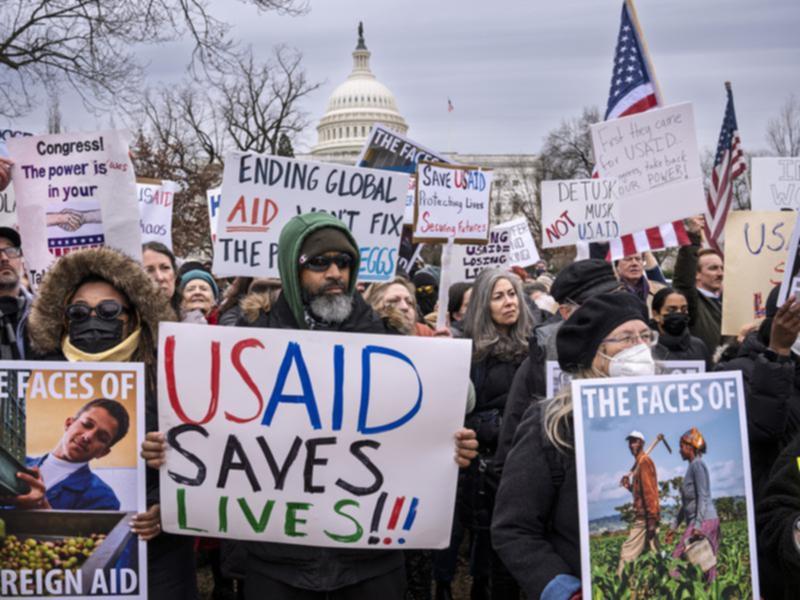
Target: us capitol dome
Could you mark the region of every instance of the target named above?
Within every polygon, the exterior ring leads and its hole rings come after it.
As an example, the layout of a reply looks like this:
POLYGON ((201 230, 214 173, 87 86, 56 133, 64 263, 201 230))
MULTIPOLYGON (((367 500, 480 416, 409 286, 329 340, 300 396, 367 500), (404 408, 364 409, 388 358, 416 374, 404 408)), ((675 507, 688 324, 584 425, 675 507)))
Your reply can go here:
POLYGON ((394 94, 374 76, 370 68, 369 62, 371 54, 366 46, 363 33, 363 25, 359 22, 357 46, 353 52, 353 68, 348 78, 335 89, 329 99, 326 111, 317 126, 318 142, 309 152, 314 159, 353 163, 359 154, 373 124, 379 123, 401 134, 406 134, 408 126, 398 109, 394 94))

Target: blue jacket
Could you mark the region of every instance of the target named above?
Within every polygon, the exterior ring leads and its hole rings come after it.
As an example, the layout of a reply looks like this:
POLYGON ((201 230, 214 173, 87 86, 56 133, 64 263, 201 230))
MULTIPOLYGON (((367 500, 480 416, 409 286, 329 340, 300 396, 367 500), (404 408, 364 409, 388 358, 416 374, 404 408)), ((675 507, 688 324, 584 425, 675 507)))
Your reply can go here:
MULTIPOLYGON (((52 508, 62 510, 119 510, 120 503, 112 488, 90 470, 88 465, 85 465, 55 485, 47 488, 46 497, 52 508)), ((31 467, 40 467, 48 455, 46 454, 40 457, 26 457, 26 466, 31 467)))

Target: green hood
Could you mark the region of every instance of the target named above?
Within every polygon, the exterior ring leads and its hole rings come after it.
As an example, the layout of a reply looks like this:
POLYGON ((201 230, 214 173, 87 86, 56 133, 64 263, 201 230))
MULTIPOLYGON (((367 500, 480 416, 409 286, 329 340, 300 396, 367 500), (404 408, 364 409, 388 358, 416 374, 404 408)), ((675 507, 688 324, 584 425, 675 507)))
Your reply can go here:
MULTIPOLYGON (((299 327, 306 328, 299 273, 299 260, 302 247, 306 237, 318 229, 327 228, 339 229, 347 236, 354 248, 359 248, 351 232, 343 222, 330 214, 323 212, 314 212, 293 217, 283 228, 279 238, 278 261, 279 271, 282 282, 282 294, 289 305, 299 327)), ((360 256, 356 255, 349 282, 348 293, 352 294, 355 288, 360 265, 360 256)))

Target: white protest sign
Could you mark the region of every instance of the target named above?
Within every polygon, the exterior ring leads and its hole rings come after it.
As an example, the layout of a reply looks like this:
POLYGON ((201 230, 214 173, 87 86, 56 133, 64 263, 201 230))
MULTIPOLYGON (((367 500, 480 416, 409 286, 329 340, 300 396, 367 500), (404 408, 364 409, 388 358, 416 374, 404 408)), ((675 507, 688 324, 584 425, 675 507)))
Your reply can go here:
POLYGON ((208 209, 210 230, 212 242, 216 242, 219 210, 221 202, 221 187, 206 190, 207 205, 208 209))
POLYGON ((453 459, 453 434, 463 423, 472 347, 468 340, 275 329, 222 328, 162 322, 159 345, 159 430, 167 433, 167 463, 160 471, 161 516, 164 530, 172 533, 341 548, 444 548, 449 544, 458 471, 453 459), (198 372, 211 373, 211 377, 197 377, 198 372))
POLYGON ((362 281, 386 281, 394 277, 401 234, 408 174, 314 162, 282 157, 236 152, 226 154, 216 242, 214 246, 214 273, 219 276, 278 276, 277 254, 279 232, 292 217, 316 211, 328 212, 340 219, 350 229, 359 245, 361 254, 361 266, 358 278, 362 281))
POLYGON ((529 228, 526 218, 521 217, 493 227, 491 229, 488 243, 484 245, 463 245, 453 246, 452 267, 454 281, 473 281, 481 271, 487 268, 507 268, 513 266, 525 267, 534 264, 540 260, 537 249, 529 228))
POLYGON ((451 163, 445 157, 398 133, 381 124, 375 124, 368 137, 356 162, 357 166, 404 172, 409 174, 408 192, 406 196, 406 208, 403 220, 405 224, 414 224, 414 203, 416 191, 416 170, 419 160, 433 161, 444 163, 451 163))
POLYGON ((619 214, 623 215, 624 223, 620 235, 631 233, 698 214, 706 210, 705 198, 691 103, 682 103, 592 125, 591 130, 596 168, 601 178, 618 177, 619 214))
POLYGON ((800 297, 800 222, 800 211, 798 211, 788 248, 788 252, 783 267, 783 275, 779 292, 778 301, 777 306, 783 305, 789 295, 795 295, 795 297, 800 297))
MULTIPOLYGON (((682 374, 705 373, 706 369, 705 361, 701 360, 662 360, 656 362, 656 370, 658 374, 682 374)), ((572 377, 569 373, 562 371, 557 361, 548 360, 546 363, 546 393, 548 398, 552 398, 572 382, 572 377)))
POLYGON ((622 224, 618 201, 618 180, 613 178, 609 179, 595 179, 541 181, 542 221, 542 241, 545 248, 577 244, 579 242, 598 242, 618 238, 622 229, 622 224))
MULTIPOLYGON (((13 185, 9 184, 6 189, 0 192, 0 227, 8 227, 16 229, 17 227, 16 202, 13 185)), ((6 140, 14 137, 29 137, 33 135, 32 133, 8 128, 0 129, 0 157, 8 158, 9 154, 6 144, 6 140)))
POLYGON ((800 209, 800 157, 768 157, 764 158, 753 158, 751 162, 752 174, 751 201, 751 209, 755 211, 774 211, 789 208, 796 210, 800 209))
POLYGON ((13 185, 9 185, 4 191, 0 191, 0 227, 4 227, 17 228, 16 202, 13 185))
POLYGON ((142 243, 152 241, 161 242, 172 250, 172 218, 175 193, 179 191, 179 185, 175 182, 166 180, 140 179, 137 182, 137 194, 139 202, 142 243))
POLYGON ((135 177, 129 154, 130 131, 107 131, 12 138, 8 140, 9 151, 14 158, 12 180, 16 197, 19 227, 27 266, 33 286, 38 285, 43 274, 55 258, 78 248, 111 246, 141 261, 141 237, 135 177))
POLYGON ((492 172, 474 167, 466 167, 436 163, 420 162, 418 168, 414 228, 414 241, 435 241, 444 242, 451 238, 456 243, 486 243, 489 232, 489 212, 492 172))

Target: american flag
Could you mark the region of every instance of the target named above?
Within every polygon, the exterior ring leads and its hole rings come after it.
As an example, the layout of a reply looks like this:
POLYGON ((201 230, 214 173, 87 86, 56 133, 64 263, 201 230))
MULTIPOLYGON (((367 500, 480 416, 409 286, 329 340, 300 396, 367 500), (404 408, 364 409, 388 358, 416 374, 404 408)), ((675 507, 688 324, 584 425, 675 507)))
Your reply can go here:
POLYGON ((453 103, 451 101, 449 97, 447 102, 448 104, 447 110, 448 108, 448 112, 452 112, 454 109, 453 103))
MULTIPOLYGON (((628 1, 623 3, 620 28, 616 48, 605 121, 646 111, 660 104, 653 76, 645 59, 641 40, 631 17, 628 1)), ((682 222, 678 221, 620 237, 610 242, 611 259, 615 259, 644 251, 688 244, 689 240, 682 222)))
POLYGON ((706 196, 707 210, 710 220, 706 220, 705 235, 709 245, 717 251, 721 251, 721 247, 724 241, 724 227, 733 199, 734 180, 746 171, 746 163, 741 146, 730 83, 726 81, 727 103, 711 176, 711 184, 706 196))

